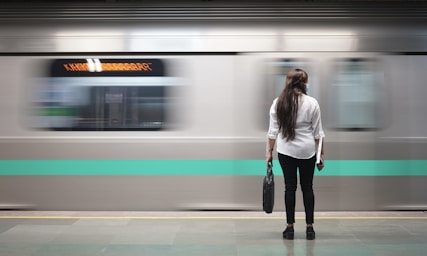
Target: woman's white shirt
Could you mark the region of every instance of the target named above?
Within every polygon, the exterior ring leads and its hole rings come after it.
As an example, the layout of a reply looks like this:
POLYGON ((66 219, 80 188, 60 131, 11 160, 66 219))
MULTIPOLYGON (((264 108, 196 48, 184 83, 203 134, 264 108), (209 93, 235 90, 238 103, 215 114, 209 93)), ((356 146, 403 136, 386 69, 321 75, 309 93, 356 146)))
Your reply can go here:
POLYGON ((270 110, 270 117, 268 135, 268 139, 275 139, 277 144, 276 149, 278 153, 300 159, 308 159, 314 156, 316 152, 315 138, 326 137, 322 128, 320 107, 316 99, 307 95, 302 94, 300 101, 301 102, 298 110, 295 131, 295 139, 287 141, 282 135, 279 130, 276 109, 278 98, 275 99, 272 104, 270 110))

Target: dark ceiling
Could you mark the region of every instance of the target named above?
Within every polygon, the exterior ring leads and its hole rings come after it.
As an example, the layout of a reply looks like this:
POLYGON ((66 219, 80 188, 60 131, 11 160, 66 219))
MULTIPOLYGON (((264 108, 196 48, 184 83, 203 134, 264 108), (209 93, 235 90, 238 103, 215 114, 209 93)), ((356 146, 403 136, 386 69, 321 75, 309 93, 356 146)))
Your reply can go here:
POLYGON ((39 10, 45 8, 66 8, 71 7, 86 8, 113 8, 117 7, 130 9, 134 7, 142 8, 147 7, 177 7, 179 8, 194 7, 202 8, 207 7, 249 7, 280 6, 297 5, 302 8, 306 6, 313 8, 317 8, 332 4, 361 6, 365 8, 369 8, 373 6, 377 8, 385 7, 390 8, 394 7, 403 8, 410 6, 413 8, 418 8, 418 6, 425 8, 427 4, 427 0, 0 0, 0 12, 12 9, 18 10, 35 8, 39 10))
POLYGON ((81 3, 132 3, 190 3, 209 3, 207 2, 216 3, 256 3, 261 4, 266 2, 269 3, 284 3, 288 2, 290 3, 295 2, 304 3, 308 3, 312 2, 317 3, 327 2, 331 3, 338 2, 351 2, 355 3, 357 2, 361 3, 366 2, 378 3, 401 2, 427 2, 427 0, 2 0, 1 3, 81 3))

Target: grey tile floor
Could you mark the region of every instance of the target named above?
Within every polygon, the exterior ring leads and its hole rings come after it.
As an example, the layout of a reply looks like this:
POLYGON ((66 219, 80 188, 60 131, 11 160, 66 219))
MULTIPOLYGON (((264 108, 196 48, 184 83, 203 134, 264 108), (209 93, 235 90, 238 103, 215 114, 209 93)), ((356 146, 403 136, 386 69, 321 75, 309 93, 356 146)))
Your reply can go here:
POLYGON ((260 212, 56 212, 0 211, 0 256, 128 256, 139 255, 161 256, 165 255, 190 256, 196 255, 247 256, 279 255, 284 256, 333 256, 337 255, 352 256, 372 255, 377 256, 427 256, 427 213, 423 212, 328 212, 316 213, 315 221, 316 241, 307 241, 305 237, 304 213, 297 213, 297 221, 295 225, 295 240, 282 240, 282 232, 285 224, 284 213, 267 214, 260 212))

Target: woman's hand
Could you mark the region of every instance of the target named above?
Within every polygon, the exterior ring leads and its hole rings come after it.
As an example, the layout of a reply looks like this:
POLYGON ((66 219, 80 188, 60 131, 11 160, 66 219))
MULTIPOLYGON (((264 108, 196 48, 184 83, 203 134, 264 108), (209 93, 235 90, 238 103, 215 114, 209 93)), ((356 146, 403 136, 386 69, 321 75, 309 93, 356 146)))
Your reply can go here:
POLYGON ((268 166, 273 160, 272 152, 268 152, 266 156, 266 166, 268 166))
POLYGON ((317 164, 317 167, 320 172, 324 167, 324 157, 323 152, 320 157, 320 163, 317 164))

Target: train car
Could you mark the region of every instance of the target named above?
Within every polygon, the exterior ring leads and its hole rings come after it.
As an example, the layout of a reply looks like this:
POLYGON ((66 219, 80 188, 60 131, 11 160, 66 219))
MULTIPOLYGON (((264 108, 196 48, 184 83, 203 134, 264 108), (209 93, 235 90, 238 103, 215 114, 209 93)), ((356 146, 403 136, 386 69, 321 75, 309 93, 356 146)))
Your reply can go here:
MULTIPOLYGON (((427 33, 426 6, 422 3, 373 3, 369 6, 357 3, 281 3, 273 1, 262 3, 187 2, 162 5, 149 1, 142 3, 74 3, 50 5, 42 4, 20 6, 4 2, 0 11, 0 115, 2 120, 0 128, 0 205, 1 209, 157 211, 196 210, 262 210, 262 179, 266 171, 265 154, 269 107, 283 87, 286 73, 290 68, 301 67, 309 73, 310 95, 319 100, 325 134, 325 169, 315 174, 316 211, 427 210, 427 134, 425 68, 427 64, 427 33)), ((282 174, 276 156, 273 167, 276 178, 275 211, 284 210, 282 174)), ((302 200, 297 200, 297 210, 303 210, 302 200)))

